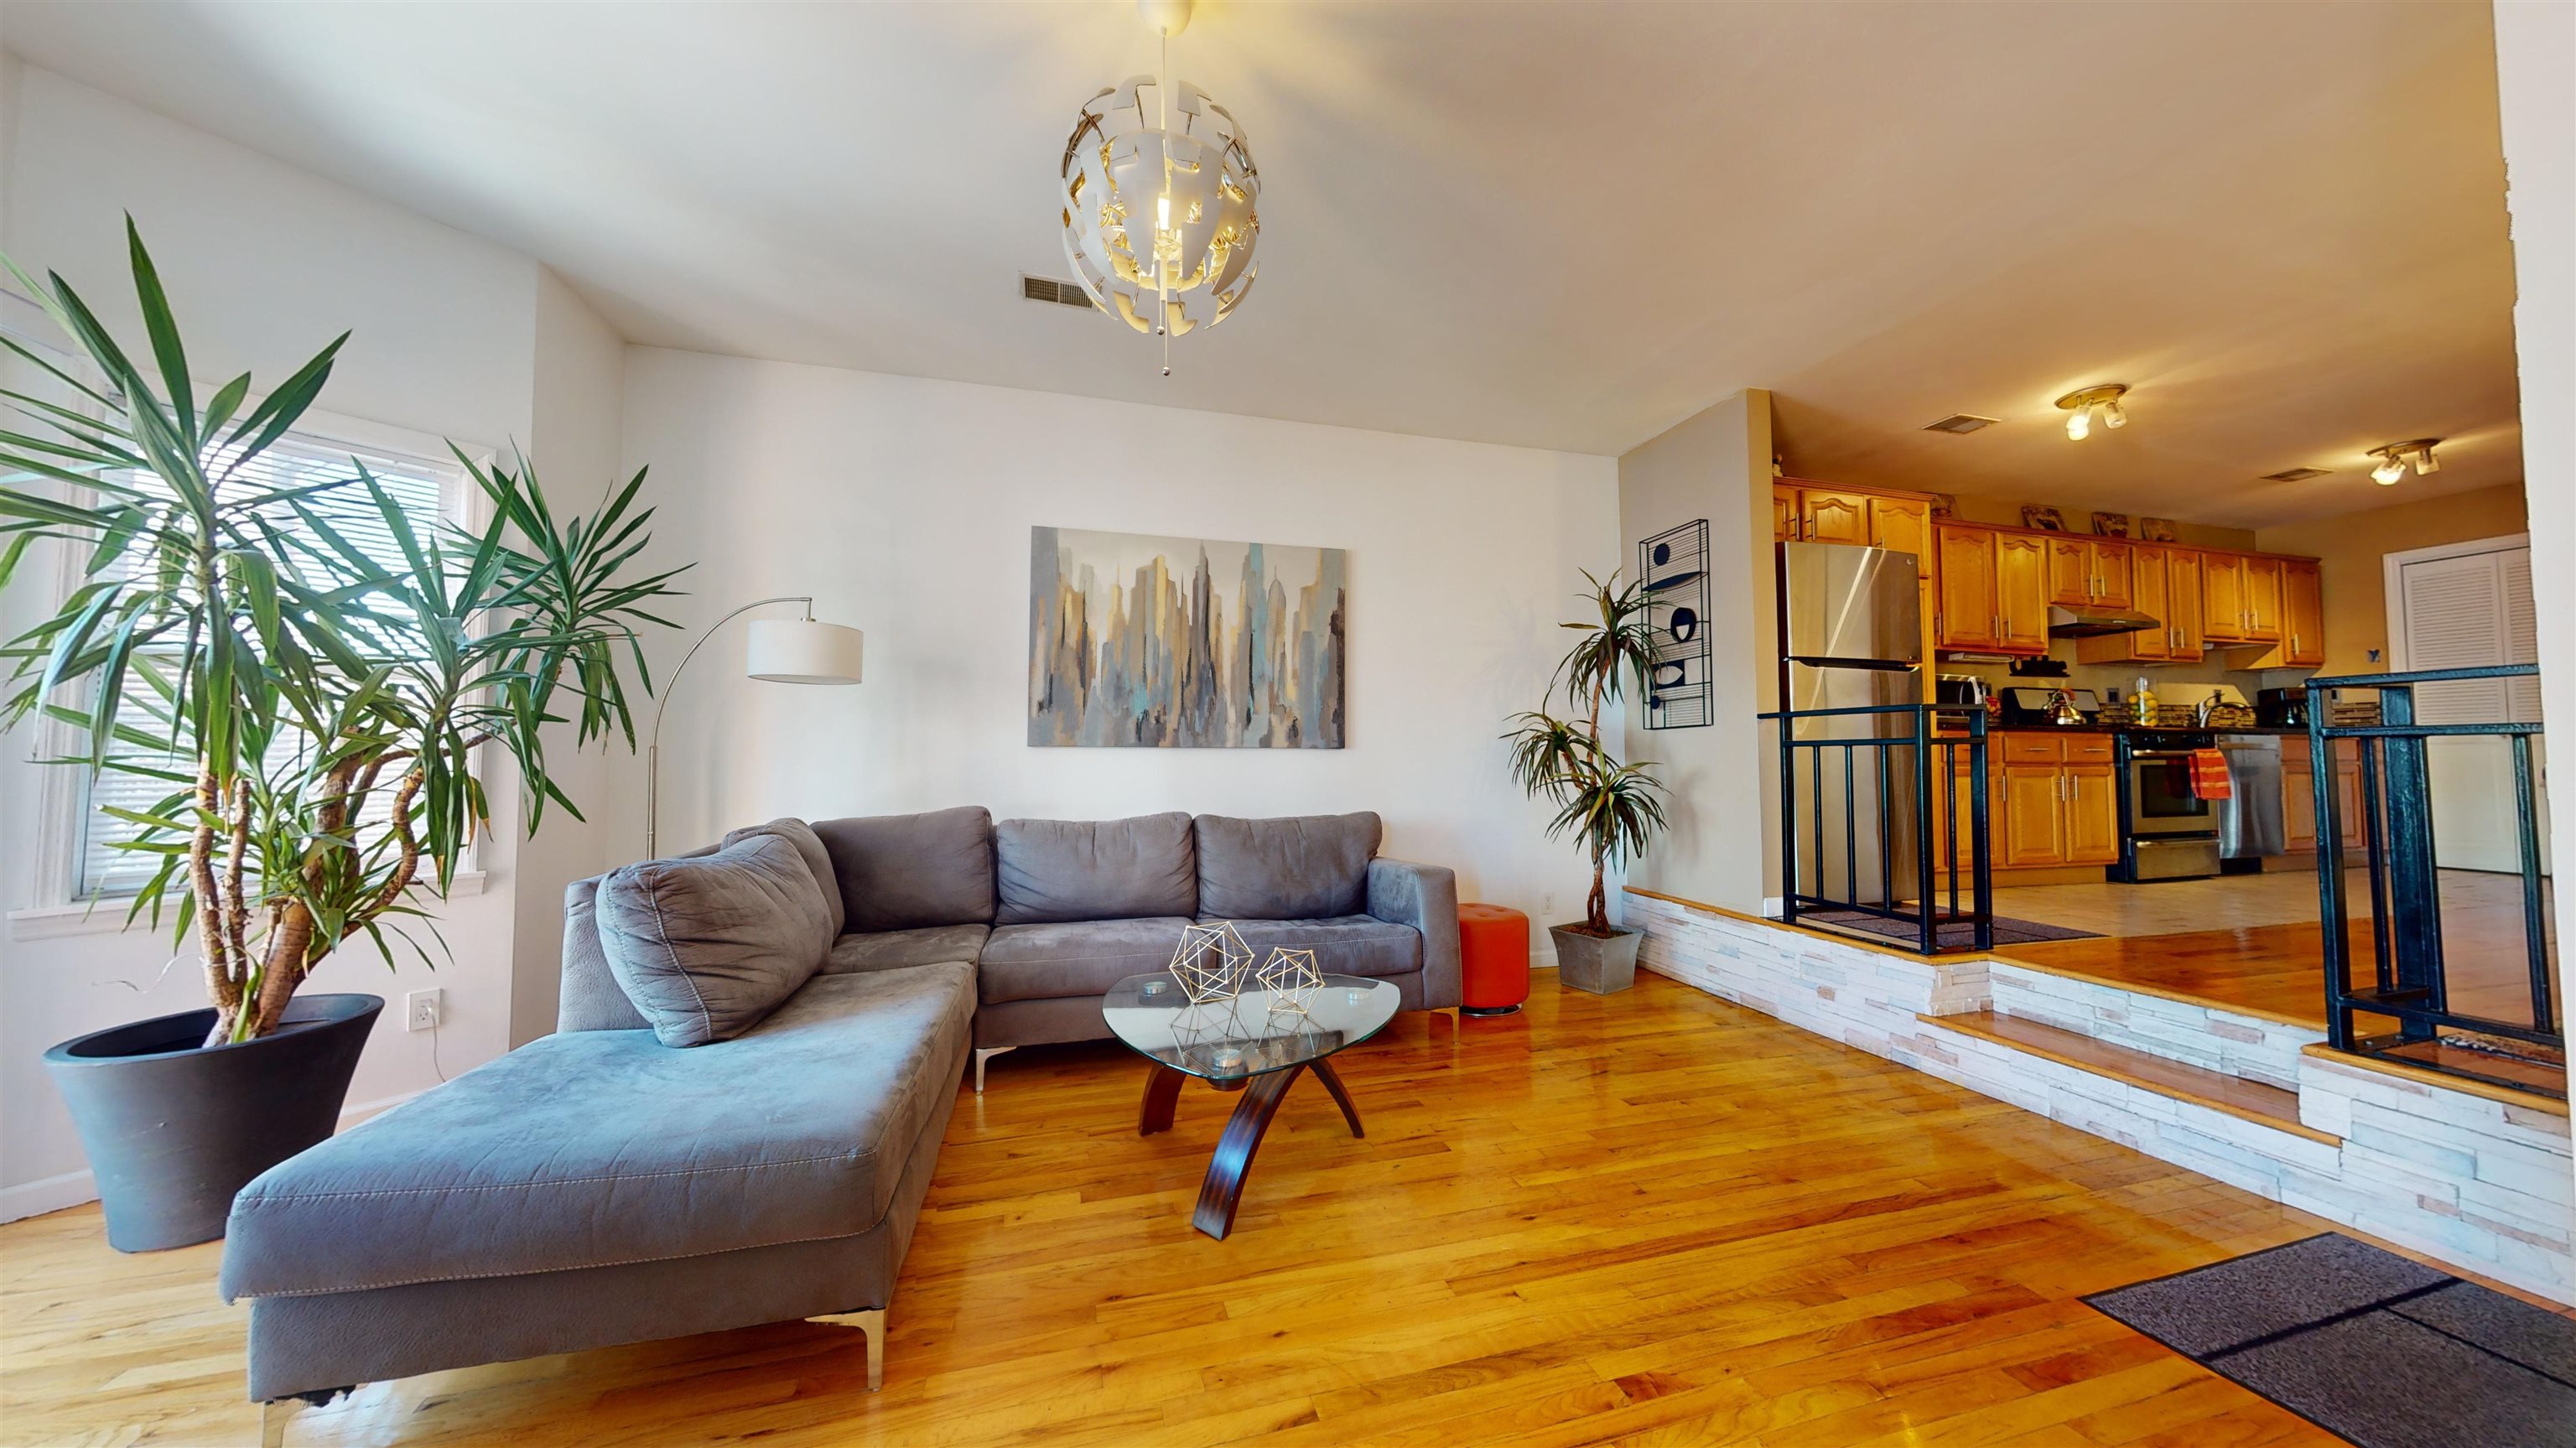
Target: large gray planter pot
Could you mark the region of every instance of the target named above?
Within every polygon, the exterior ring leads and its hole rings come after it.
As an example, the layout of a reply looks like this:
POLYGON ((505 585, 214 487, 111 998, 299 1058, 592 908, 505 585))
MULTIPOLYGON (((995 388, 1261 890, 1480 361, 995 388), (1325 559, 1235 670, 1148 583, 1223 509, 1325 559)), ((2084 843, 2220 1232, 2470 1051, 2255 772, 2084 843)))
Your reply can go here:
POLYGON ((1628 989, 1633 983, 1637 952, 1641 938, 1639 931, 1620 930, 1608 938, 1594 936, 1578 928, 1562 925, 1549 927, 1557 955, 1560 985, 1596 994, 1610 994, 1628 989))
POLYGON ((333 1134, 364 1044, 385 1002, 372 994, 319 994, 296 996, 278 1030, 253 1041, 206 1048, 202 1044, 217 1019, 212 1007, 164 1016, 85 1035, 47 1050, 44 1064, 67 1103, 100 1192, 110 1246, 124 1252, 152 1251, 221 1238, 233 1197, 251 1178, 333 1134))

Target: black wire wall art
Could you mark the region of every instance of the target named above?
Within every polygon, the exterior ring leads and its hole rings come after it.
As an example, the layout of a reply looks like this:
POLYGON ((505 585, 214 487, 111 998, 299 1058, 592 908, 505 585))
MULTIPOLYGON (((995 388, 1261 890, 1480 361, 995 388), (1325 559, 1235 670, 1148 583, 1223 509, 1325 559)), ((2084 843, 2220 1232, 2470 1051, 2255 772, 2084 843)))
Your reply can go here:
POLYGON ((1647 621, 1653 633, 1644 724, 1649 729, 1705 727, 1713 723, 1709 605, 1709 524, 1702 518, 1649 537, 1639 544, 1639 576, 1648 597, 1647 621))

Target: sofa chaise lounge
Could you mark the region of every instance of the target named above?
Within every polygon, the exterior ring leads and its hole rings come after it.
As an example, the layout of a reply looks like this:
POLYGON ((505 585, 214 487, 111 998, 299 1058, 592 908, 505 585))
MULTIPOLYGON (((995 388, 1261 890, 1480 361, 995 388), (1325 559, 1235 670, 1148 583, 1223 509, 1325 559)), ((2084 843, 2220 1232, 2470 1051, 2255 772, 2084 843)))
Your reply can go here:
POLYGON ((1173 814, 1110 822, 1003 821, 975 807, 921 815, 753 826, 691 856, 630 866, 568 887, 559 1029, 280 1164, 244 1188, 233 1204, 220 1282, 225 1300, 250 1299, 248 1384, 274 1445, 290 1412, 365 1381, 806 1317, 865 1329, 871 1391, 881 1383, 883 1319, 967 1064, 1016 1046, 1107 1037, 1098 999, 1117 978, 1163 967, 1184 923, 1230 917, 1257 952, 1279 942, 1313 947, 1323 969, 1392 980, 1410 1009, 1454 1007, 1459 999, 1455 885, 1449 870, 1376 858, 1376 815, 1247 820, 1173 814))

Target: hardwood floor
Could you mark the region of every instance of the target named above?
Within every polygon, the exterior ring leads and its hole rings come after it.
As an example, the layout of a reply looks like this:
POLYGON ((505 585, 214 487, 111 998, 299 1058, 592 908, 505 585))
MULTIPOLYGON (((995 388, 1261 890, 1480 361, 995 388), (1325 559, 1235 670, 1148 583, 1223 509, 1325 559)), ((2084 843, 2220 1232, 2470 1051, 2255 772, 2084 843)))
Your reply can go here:
MULTIPOLYGON (((1997 890, 1995 910, 2000 915, 2101 932, 2104 938, 1998 947, 1999 957, 2121 985, 2138 986, 2324 1028, 2323 963, 2315 877, 2304 873, 2275 872, 2138 886, 2104 884, 1997 890)), ((2507 1021, 2529 1021, 2531 1012, 2518 878, 2470 871, 2443 871, 2440 880, 2446 971, 2455 1008, 2507 1021)), ((2371 970, 2367 880, 2354 872, 2350 941, 2361 974, 2371 970)), ((2393 1021, 2367 1017, 2364 1029, 2393 1029, 2393 1021)))
MULTIPOLYGON (((2321 1221, 1652 976, 1605 999, 1562 991, 1544 975, 1521 1016, 1463 1022, 1412 1015, 1337 1060, 1369 1128, 1354 1141, 1327 1095, 1301 1082, 1265 1142, 1228 1240, 1194 1232, 1189 1208, 1232 1099, 1192 1085, 1169 1132, 1136 1134, 1142 1064, 1115 1046, 1025 1050, 994 1062, 988 1095, 961 1099, 891 1312, 884 1392, 869 1396, 858 1332, 793 1323, 382 1384, 293 1421, 289 1444, 404 1444, 1154 1444, 1855 1444, 2186 1445, 2328 1443, 2322 1432, 2080 1304, 2079 1296, 2327 1229, 2321 1221)), ((0 1227, 0 1440, 16 1445, 254 1442, 255 1411, 241 1399, 242 1314, 214 1299, 217 1245, 131 1258, 106 1249, 94 1206, 0 1227)))

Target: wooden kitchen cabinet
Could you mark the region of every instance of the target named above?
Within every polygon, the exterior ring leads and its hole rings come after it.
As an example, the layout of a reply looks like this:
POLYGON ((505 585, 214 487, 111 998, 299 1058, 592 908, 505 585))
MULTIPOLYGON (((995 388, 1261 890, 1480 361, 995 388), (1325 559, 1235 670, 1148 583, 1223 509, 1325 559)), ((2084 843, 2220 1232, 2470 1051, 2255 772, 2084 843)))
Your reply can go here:
POLYGON ((2001 651, 2045 654, 2048 647, 2047 560, 2042 537, 2000 532, 1994 535, 1996 604, 2000 627, 1995 641, 2001 651))
POLYGON ((2066 863, 2065 811, 2060 791, 2060 767, 2056 765, 2006 762, 2000 772, 2001 783, 1998 800, 1991 805, 1991 825, 2000 826, 1995 865, 2000 868, 2040 867, 2066 863))
POLYGON ((2120 564, 2129 594, 2121 605, 2159 621, 2159 628, 2079 639, 2078 660, 2085 663, 2124 664, 2159 664, 2199 658, 2196 622, 2188 654, 2184 653, 2177 606, 2187 595, 2189 616, 2196 621, 2200 583, 2195 559, 2187 552, 2159 545, 2138 544, 2126 550, 2120 564), (2177 563, 2178 558, 2188 561, 2188 571, 2177 563))
POLYGON ((2108 865, 2117 861, 2121 846, 2114 769, 2111 763, 2069 763, 2062 771, 2065 851, 2065 863, 2072 865, 2108 865))
POLYGON ((1984 650, 1996 648, 2000 622, 1995 571, 1995 535, 1988 529, 1944 523, 1934 526, 1937 567, 1935 640, 1937 647, 1984 650))
POLYGON ((1868 499, 1870 545, 1916 556, 1919 576, 1924 579, 1933 578, 1935 561, 1932 548, 1929 500, 1875 496, 1868 499))
POLYGON ((2321 667, 2325 662, 2320 565, 2312 561, 2284 560, 2280 566, 2282 585, 2282 662, 2289 667, 2321 667))
POLYGON ((2047 652, 2048 560, 2046 535, 1945 522, 1934 524, 1934 550, 1938 565, 1935 643, 1941 649, 2038 655, 2047 652))
POLYGON ((1865 494, 1808 488, 1801 490, 1801 513, 1805 523, 1804 541, 1863 546, 1870 544, 1870 497, 1865 494))
POLYGON ((2204 551, 2200 556, 2203 637, 2210 643, 2238 643, 2247 640, 2246 560, 2240 555, 2204 551))
POLYGON ((1774 541, 1793 541, 1798 538, 1802 527, 1799 488, 1775 482, 1773 490, 1774 541))
POLYGON ((2048 603, 2071 608, 2128 608, 2133 603, 2132 548, 2128 543, 2084 537, 2048 538, 2048 603))
POLYGON ((2282 559, 2248 556, 2242 558, 2246 620, 2243 638, 2249 642, 2278 642, 2283 640, 2284 584, 2282 559))
POLYGON ((2166 657, 2169 662, 2198 662, 2204 655, 2202 555, 2190 549, 2174 548, 2166 550, 2167 614, 2159 615, 2167 624, 2168 643, 2166 657))

